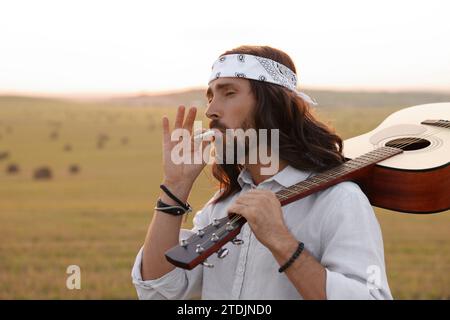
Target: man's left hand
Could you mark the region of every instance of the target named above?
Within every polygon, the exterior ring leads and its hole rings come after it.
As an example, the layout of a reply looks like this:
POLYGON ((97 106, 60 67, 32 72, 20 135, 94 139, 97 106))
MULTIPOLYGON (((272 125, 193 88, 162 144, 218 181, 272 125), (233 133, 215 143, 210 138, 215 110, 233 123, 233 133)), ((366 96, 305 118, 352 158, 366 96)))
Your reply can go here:
POLYGON ((235 202, 231 204, 227 210, 228 214, 235 213, 243 216, 247 221, 251 229, 254 233, 257 239, 265 246, 272 250, 282 239, 291 236, 289 231, 284 221, 281 205, 274 192, 268 190, 252 189, 245 193, 240 195, 236 198, 235 202))

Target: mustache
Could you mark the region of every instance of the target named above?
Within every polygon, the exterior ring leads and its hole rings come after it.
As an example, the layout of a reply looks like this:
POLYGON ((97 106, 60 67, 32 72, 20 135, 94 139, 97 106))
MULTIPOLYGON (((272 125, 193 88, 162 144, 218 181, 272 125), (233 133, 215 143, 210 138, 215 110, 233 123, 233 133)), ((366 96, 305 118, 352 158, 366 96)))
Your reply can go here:
MULTIPOLYGON (((225 133, 227 129, 229 129, 226 125, 222 124, 219 120, 213 119, 209 124, 209 129, 218 129, 223 133, 225 133)), ((249 120, 244 120, 241 126, 242 129, 246 130, 251 128, 255 128, 256 129, 249 120)))
POLYGON ((227 130, 228 128, 217 120, 212 120, 209 124, 209 128, 212 129, 214 129, 215 128, 220 130, 221 131, 225 132, 226 128, 227 130))

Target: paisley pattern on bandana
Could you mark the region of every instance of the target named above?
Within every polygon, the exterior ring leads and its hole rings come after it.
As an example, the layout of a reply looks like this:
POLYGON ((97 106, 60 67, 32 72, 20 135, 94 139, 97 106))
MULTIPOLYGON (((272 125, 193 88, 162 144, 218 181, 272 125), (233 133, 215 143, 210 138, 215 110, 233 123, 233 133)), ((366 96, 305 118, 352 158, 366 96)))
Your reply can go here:
POLYGON ((246 54, 230 54, 219 57, 212 66, 212 71, 208 83, 222 77, 233 77, 251 79, 279 85, 289 89, 294 92, 305 101, 316 106, 317 103, 307 95, 297 90, 297 76, 291 69, 280 63, 273 60, 262 57, 246 54))
POLYGON ((272 60, 260 57, 255 57, 273 79, 277 83, 281 85, 289 88, 293 91, 296 87, 297 83, 297 79, 295 74, 290 69, 283 65, 279 63, 272 60))

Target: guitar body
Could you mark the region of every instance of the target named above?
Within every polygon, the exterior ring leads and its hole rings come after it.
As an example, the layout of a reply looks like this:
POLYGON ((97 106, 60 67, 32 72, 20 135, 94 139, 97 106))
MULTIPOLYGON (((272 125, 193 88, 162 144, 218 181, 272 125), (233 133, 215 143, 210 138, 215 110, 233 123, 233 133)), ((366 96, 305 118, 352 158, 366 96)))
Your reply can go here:
POLYGON ((373 166, 363 177, 355 179, 369 199, 372 205, 392 210, 413 213, 431 213, 444 211, 450 209, 450 168, 449 164, 450 152, 450 124, 440 126, 420 123, 427 119, 450 120, 450 103, 436 103, 416 106, 404 109, 392 114, 387 118, 375 129, 367 133, 344 141, 344 154, 347 159, 353 159, 380 147, 408 144, 403 153, 382 161, 373 166))

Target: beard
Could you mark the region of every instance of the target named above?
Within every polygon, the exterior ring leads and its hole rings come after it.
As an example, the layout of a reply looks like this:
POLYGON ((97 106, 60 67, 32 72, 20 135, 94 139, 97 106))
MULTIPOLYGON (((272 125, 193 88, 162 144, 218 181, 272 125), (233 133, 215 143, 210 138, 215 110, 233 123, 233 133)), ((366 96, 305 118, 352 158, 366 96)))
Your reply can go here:
MULTIPOLYGON (((251 149, 250 138, 248 137, 239 137, 233 134, 241 131, 245 133, 248 129, 254 129, 251 119, 247 118, 242 121, 241 125, 234 129, 229 128, 217 120, 212 120, 209 126, 212 129, 218 129, 221 133, 221 137, 215 139, 214 144, 215 152, 215 162, 219 164, 243 164, 248 157, 253 147, 251 149), (243 154, 238 151, 243 150, 243 154)), ((257 134, 256 137, 258 139, 257 134)))

